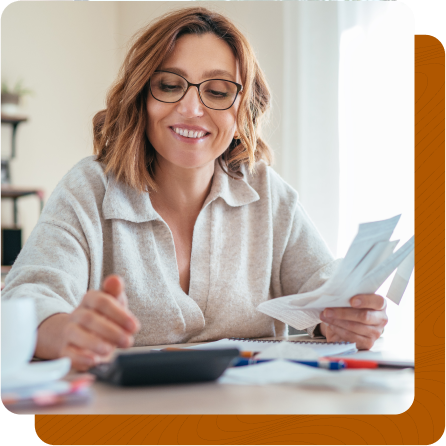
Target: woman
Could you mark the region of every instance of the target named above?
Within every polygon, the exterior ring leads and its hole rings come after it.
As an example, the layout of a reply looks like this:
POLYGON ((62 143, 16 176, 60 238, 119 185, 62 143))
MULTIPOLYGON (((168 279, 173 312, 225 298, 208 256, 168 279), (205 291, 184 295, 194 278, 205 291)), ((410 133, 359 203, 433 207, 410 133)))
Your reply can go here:
MULTIPOLYGON (((286 325, 255 310, 265 300, 318 288, 332 273, 335 263, 328 249, 298 201, 297 193, 268 167, 273 155, 260 136, 260 123, 270 104, 270 92, 249 43, 227 18, 203 8, 187 8, 167 14, 139 34, 124 61, 118 80, 109 93, 106 108, 93 118, 95 156, 82 160, 63 178, 49 200, 38 223, 7 278, 4 299, 31 295, 36 302, 39 323, 36 356, 44 358, 70 357, 74 367, 82 371, 108 358, 116 347, 205 341, 228 337, 284 336, 286 325)), ((352 298, 352 308, 326 309, 320 317, 323 322, 306 330, 311 336, 322 335, 329 341, 355 341, 359 348, 370 348, 386 325, 385 300, 376 294, 352 298)))

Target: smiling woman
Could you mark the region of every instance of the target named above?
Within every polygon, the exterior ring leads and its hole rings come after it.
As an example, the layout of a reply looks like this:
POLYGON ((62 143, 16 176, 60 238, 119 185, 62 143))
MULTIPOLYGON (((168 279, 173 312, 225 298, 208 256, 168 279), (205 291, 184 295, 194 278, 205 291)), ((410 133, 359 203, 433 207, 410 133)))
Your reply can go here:
MULTIPOLYGON (((263 158, 269 165, 273 158, 272 152, 260 136, 261 121, 270 105, 270 93, 264 75, 258 64, 251 46, 244 36, 230 21, 220 14, 201 8, 189 8, 169 13, 139 32, 123 64, 120 77, 108 95, 107 109, 100 112, 94 118, 95 149, 99 160, 107 165, 106 172, 112 171, 118 179, 139 190, 157 189, 154 174, 154 168, 161 146, 158 138, 162 138, 162 145, 168 145, 166 130, 176 124, 177 117, 171 111, 186 107, 194 107, 194 99, 205 106, 204 120, 213 130, 181 121, 182 130, 205 131, 210 134, 206 141, 207 147, 217 147, 220 152, 212 160, 218 159, 220 167, 226 166, 229 171, 237 172, 239 166, 247 161, 250 172, 254 167, 254 163, 263 158), (221 96, 222 92, 214 88, 223 88, 223 93, 229 96, 221 106, 222 98, 216 99, 216 94, 221 96), (142 127, 142 122, 147 122, 147 130, 142 127), (160 123, 159 117, 169 113, 160 123), (173 104, 168 106, 158 103, 173 104)), ((186 110, 186 114, 197 114, 195 121, 201 117, 198 110, 186 110)), ((187 142, 181 138, 177 141, 187 142)))
MULTIPOLYGON (((228 337, 258 337, 286 335, 287 325, 256 310, 258 305, 268 299, 309 291, 322 285, 331 275, 337 263, 299 202, 297 193, 269 167, 273 154, 260 135, 260 124, 270 104, 270 91, 249 42, 226 17, 203 8, 188 8, 169 13, 139 33, 125 59, 118 79, 108 94, 106 107, 93 118, 95 156, 82 160, 62 179, 48 202, 37 225, 7 277, 3 299, 14 299, 25 295, 35 298, 39 327, 35 356, 45 358, 70 357, 75 368, 83 370, 108 359, 116 347, 207 341, 228 337)), ((321 324, 306 328, 310 336, 325 335, 328 340, 355 341, 359 348, 370 348, 387 322, 384 298, 369 294, 350 301, 355 308, 338 308, 321 316, 321 324)))

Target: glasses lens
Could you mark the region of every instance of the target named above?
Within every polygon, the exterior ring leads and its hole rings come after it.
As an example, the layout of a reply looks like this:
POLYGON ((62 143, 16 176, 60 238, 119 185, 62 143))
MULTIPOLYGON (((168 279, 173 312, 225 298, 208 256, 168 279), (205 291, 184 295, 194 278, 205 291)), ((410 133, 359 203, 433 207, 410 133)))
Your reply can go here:
POLYGON ((237 86, 230 82, 222 80, 210 80, 203 83, 200 87, 201 96, 204 104, 210 108, 215 109, 226 109, 230 107, 233 103, 236 97, 237 93, 237 86))
MULTIPOLYGON (((230 82, 222 80, 209 80, 200 85, 200 92, 203 103, 208 107, 213 109, 222 110, 231 107, 234 102, 237 95, 237 86, 230 82)), ((150 79, 150 85, 153 96, 159 101, 172 103, 178 101, 183 97, 184 93, 187 89, 187 82, 180 76, 172 73, 162 72, 157 72, 152 75, 150 79)))
POLYGON ((184 92, 187 88, 187 84, 185 80, 181 77, 175 74, 169 73, 161 72, 159 73, 155 73, 151 76, 150 81, 150 85, 153 96, 158 100, 165 102, 176 102, 183 96, 184 92))

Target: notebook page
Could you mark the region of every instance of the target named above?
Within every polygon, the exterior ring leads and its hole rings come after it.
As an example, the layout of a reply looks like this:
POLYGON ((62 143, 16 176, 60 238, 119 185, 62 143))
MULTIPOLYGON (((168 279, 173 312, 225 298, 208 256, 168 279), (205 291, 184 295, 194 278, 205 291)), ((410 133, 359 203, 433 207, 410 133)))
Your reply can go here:
MULTIPOLYGON (((258 352, 262 352, 269 348, 280 341, 260 341, 253 340, 224 339, 196 346, 186 347, 194 350, 199 349, 216 349, 237 348, 241 351, 258 352)), ((299 346, 303 345, 315 351, 320 357, 334 355, 352 353, 357 351, 355 343, 337 343, 315 342, 304 342, 282 341, 299 346)))

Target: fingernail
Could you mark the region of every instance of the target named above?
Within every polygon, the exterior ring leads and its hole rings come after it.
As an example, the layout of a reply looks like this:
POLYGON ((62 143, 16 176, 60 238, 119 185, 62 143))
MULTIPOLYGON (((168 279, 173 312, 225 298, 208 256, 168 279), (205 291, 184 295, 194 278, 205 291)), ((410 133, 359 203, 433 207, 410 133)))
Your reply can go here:
POLYGON ((124 348, 129 347, 131 344, 131 338, 127 336, 123 336, 121 339, 120 346, 124 348))
POLYGON ((353 306, 360 306, 361 304, 361 299, 359 298, 355 298, 353 301, 353 306))
POLYGON ((128 320, 126 324, 126 329, 130 331, 133 331, 135 329, 135 325, 136 325, 134 321, 130 320, 128 320))
POLYGON ((95 358, 90 357, 86 357, 85 360, 85 361, 87 364, 87 366, 91 367, 95 365, 96 363, 95 358))
POLYGON ((324 310, 324 316, 328 318, 329 318, 333 317, 334 313, 333 310, 329 309, 325 309, 327 310, 324 310))
POLYGON ((141 326, 141 325, 139 321, 136 317, 133 317, 133 328, 132 332, 135 332, 140 330, 141 326))
POLYGON ((109 346, 106 344, 102 344, 99 346, 99 350, 101 354, 107 354, 111 351, 109 346))

